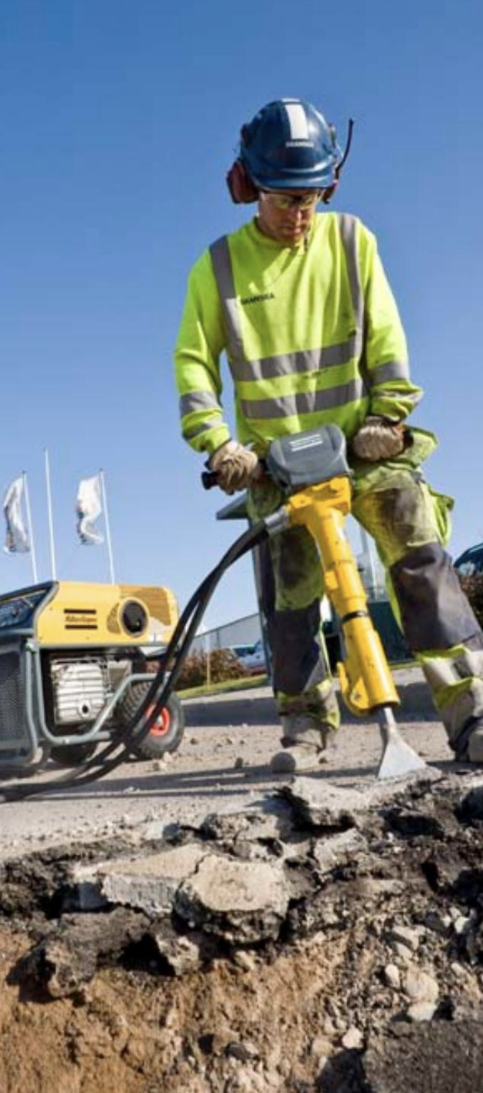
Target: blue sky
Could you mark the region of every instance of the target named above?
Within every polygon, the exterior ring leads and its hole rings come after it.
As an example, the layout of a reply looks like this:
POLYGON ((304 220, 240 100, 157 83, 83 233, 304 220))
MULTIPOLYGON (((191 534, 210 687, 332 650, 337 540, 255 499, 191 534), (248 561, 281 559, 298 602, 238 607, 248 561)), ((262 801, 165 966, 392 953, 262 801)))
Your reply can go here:
MULTIPOLYGON (((217 0, 175 6, 147 0, 13 0, 0 14, 1 221, 0 348, 3 411, 0 432, 0 490, 22 470, 27 471, 40 577, 50 576, 43 451, 49 448, 58 575, 71 580, 109 580, 107 554, 103 549, 82 547, 76 540, 74 510, 78 481, 104 467, 117 580, 171 585, 182 605, 243 525, 215 521, 224 495, 199 488, 202 461, 180 439, 171 359, 190 265, 211 241, 252 215, 231 205, 223 180, 234 156, 240 125, 270 99, 292 95, 311 99, 336 125, 342 141, 349 115, 356 119, 353 149, 334 208, 358 214, 378 236, 381 253, 404 320, 415 379, 427 392, 413 422, 437 432, 441 445, 427 469, 432 485, 455 496, 453 553, 483 538, 482 464, 483 398, 481 319, 482 303, 481 141, 483 9, 479 0, 434 4, 413 0, 399 6, 376 0, 325 5, 312 1, 226 5, 217 0)), ((206 617, 209 626, 252 612, 255 603, 249 559, 242 561, 224 579, 206 617)), ((32 579, 29 559, 0 554, 0 591, 25 585, 32 579)))

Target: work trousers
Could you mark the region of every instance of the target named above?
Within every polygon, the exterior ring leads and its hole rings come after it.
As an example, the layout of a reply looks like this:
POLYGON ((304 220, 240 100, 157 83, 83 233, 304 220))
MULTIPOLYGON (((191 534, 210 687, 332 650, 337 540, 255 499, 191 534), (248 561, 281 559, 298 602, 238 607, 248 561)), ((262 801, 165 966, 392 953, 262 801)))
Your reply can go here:
MULTIPOLYGON (((471 719, 483 716, 483 635, 445 548, 449 536, 451 499, 435 492, 423 479, 418 461, 426 452, 425 439, 432 436, 416 430, 415 451, 381 465, 353 463, 352 513, 374 540, 385 571, 390 599, 407 644, 421 665, 451 743, 457 750, 471 719)), ((304 527, 292 527, 272 537, 260 552, 261 609, 265 618, 272 659, 272 682, 280 713, 309 711, 334 729, 338 727, 339 714, 320 626, 320 602, 324 592, 323 573, 316 543, 304 527)), ((275 511, 283 501, 283 494, 275 484, 267 480, 252 489, 248 501, 252 521, 275 511)))

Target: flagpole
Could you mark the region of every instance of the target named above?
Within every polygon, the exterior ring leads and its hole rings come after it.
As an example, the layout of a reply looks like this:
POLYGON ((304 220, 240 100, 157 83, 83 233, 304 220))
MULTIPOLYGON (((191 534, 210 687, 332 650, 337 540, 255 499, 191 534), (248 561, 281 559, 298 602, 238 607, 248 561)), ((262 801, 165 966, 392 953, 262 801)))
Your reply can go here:
POLYGON ((46 448, 44 453, 45 455, 45 467, 46 483, 47 497, 48 517, 52 575, 53 580, 57 580, 53 522, 50 476, 50 466, 48 449, 46 448))
POLYGON ((35 585, 38 581, 34 537, 28 489, 26 472, 23 470, 22 475, 24 489, 27 519, 29 533, 31 554, 33 578, 35 585))
POLYGON ((100 468, 99 473, 103 502, 104 515, 105 519, 106 541, 108 552, 111 583, 115 584, 115 579, 112 547, 107 500, 105 485, 104 472, 100 468))

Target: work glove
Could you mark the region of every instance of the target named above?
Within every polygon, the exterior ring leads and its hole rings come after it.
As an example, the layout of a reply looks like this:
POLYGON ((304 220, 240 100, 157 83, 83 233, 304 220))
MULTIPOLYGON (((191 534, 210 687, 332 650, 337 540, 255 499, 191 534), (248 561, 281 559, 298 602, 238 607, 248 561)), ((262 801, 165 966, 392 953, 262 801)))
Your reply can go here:
POLYGON ((249 486, 254 475, 258 468, 258 457, 254 452, 234 440, 228 440, 211 455, 208 464, 210 470, 216 473, 219 487, 230 496, 236 491, 245 489, 249 486))
POLYGON ((362 460, 370 462, 375 462, 399 455, 406 446, 405 427, 402 422, 395 422, 380 416, 370 415, 352 439, 351 446, 353 453, 362 460))

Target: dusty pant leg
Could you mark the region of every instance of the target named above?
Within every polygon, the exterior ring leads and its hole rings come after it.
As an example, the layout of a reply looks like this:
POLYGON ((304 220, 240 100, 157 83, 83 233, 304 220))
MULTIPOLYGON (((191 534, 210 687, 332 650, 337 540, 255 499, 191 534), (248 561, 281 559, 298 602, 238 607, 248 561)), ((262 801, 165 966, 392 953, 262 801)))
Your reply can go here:
POLYGON ((391 484, 388 490, 367 491, 355 501, 354 513, 376 542, 381 558, 387 569, 389 580, 397 605, 397 612, 402 630, 410 647, 420 662, 431 689, 434 702, 442 718, 453 746, 471 718, 483 714, 483 636, 477 620, 461 587, 450 558, 441 545, 440 525, 436 510, 437 501, 424 482, 416 481, 410 473, 398 472, 398 481, 391 484))
POLYGON ((460 759, 466 758, 466 750, 474 719, 483 717, 483 640, 480 633, 462 644, 445 651, 421 653, 417 655, 432 691, 433 700, 445 726, 450 744, 460 759))
POLYGON ((327 723, 334 729, 339 726, 340 716, 320 626, 320 600, 323 594, 322 574, 318 552, 310 535, 302 528, 293 528, 281 533, 267 543, 262 544, 258 554, 260 608, 266 620, 272 663, 272 684, 280 714, 306 712, 327 723))
POLYGON ((413 551, 391 567, 391 578, 398 600, 407 640, 418 659, 431 689, 433 700, 447 731, 450 744, 462 759, 466 745, 469 727, 473 719, 483 716, 483 637, 476 618, 462 589, 449 557, 437 543, 413 551))

